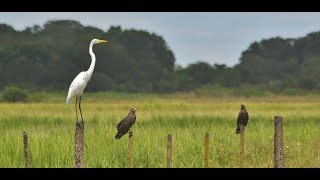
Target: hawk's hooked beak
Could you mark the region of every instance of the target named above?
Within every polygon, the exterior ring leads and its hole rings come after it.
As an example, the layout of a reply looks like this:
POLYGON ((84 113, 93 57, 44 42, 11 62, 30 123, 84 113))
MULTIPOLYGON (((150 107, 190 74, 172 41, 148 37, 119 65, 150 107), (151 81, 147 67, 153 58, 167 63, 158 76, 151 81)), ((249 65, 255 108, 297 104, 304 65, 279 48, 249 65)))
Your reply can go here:
POLYGON ((97 40, 98 43, 105 43, 109 41, 106 40, 97 40))

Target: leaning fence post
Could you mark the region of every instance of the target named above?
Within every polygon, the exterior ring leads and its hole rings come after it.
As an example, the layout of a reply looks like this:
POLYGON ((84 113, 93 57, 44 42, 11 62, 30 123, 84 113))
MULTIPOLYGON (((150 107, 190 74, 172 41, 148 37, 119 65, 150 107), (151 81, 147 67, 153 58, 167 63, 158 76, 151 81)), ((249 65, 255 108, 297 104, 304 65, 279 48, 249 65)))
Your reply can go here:
POLYGON ((23 133, 23 137, 24 151, 24 162, 25 168, 29 168, 30 161, 29 160, 28 145, 28 136, 27 132, 24 131, 23 133))
POLYGON ((131 131, 129 131, 129 136, 128 151, 128 166, 129 168, 133 168, 133 147, 132 149, 133 145, 133 132, 131 131))
POLYGON ((84 164, 83 160, 84 154, 84 122, 82 121, 78 122, 76 122, 75 139, 75 167, 78 168, 82 168, 84 164))
POLYGON ((205 147, 204 154, 204 167, 207 168, 208 168, 209 162, 209 133, 205 133, 205 138, 204 143, 205 147))
POLYGON ((274 167, 277 168, 281 168, 285 167, 284 155, 283 142, 283 118, 278 116, 275 116, 274 119, 274 167))
POLYGON ((168 134, 167 139, 167 168, 171 168, 172 166, 172 134, 168 134))

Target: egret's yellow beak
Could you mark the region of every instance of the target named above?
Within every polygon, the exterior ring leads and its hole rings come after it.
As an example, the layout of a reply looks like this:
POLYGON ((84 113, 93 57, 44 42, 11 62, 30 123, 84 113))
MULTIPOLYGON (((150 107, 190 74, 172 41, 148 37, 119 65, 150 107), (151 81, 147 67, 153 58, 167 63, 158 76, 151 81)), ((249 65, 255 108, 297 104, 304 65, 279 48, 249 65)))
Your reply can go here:
POLYGON ((99 40, 96 42, 101 43, 105 43, 109 41, 104 40, 99 40))

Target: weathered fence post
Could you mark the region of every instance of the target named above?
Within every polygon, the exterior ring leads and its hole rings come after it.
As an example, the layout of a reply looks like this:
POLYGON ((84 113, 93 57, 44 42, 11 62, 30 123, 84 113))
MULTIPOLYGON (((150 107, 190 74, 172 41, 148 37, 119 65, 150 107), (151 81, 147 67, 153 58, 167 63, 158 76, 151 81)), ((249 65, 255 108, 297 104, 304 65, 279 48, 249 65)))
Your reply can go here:
POLYGON ((207 168, 208 168, 209 162, 209 133, 205 133, 205 138, 204 143, 205 147, 204 154, 204 167, 207 168))
POLYGON ((131 131, 129 131, 129 136, 128 151, 128 166, 129 168, 133 168, 133 132, 131 131))
POLYGON ((281 168, 285 167, 284 155, 283 142, 283 118, 278 116, 275 116, 274 119, 274 167, 277 168, 281 168))
POLYGON ((84 122, 82 121, 78 121, 80 122, 76 122, 75 139, 75 167, 78 168, 82 168, 84 165, 83 156, 84 158, 84 122))
POLYGON ((167 168, 171 168, 172 166, 172 134, 168 134, 167 139, 167 168))
POLYGON ((243 129, 241 133, 240 134, 240 163, 239 167, 242 168, 244 167, 244 159, 245 155, 244 151, 245 145, 245 129, 242 124, 241 126, 240 124, 240 129, 243 129))
POLYGON ((24 162, 25 168, 29 168, 30 161, 29 160, 28 145, 28 136, 27 132, 24 131, 23 133, 23 137, 24 151, 24 162))

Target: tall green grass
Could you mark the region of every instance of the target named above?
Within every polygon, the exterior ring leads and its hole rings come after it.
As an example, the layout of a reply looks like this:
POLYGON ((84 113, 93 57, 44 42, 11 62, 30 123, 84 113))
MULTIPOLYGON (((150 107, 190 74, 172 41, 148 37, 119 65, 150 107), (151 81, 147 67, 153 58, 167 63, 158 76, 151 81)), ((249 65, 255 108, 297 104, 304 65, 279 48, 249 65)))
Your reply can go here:
MULTIPOLYGON (((128 112, 131 106, 137 107, 137 120, 134 126, 133 159, 134 167, 140 168, 147 167, 166 167, 166 140, 168 132, 173 135, 173 167, 203 167, 204 149, 204 135, 207 131, 210 135, 210 156, 209 167, 239 167, 239 136, 235 134, 236 120, 240 105, 244 102, 249 112, 250 118, 245 137, 245 167, 273 167, 273 119, 275 115, 283 116, 284 120, 283 128, 284 132, 285 162, 285 167, 320 167, 320 145, 319 137, 320 129, 320 103, 302 102, 296 102, 289 99, 285 101, 264 103, 259 100, 247 101, 243 99, 226 102, 215 99, 181 98, 162 98, 154 97, 150 99, 139 97, 128 99, 114 99, 110 100, 101 98, 99 103, 95 102, 84 98, 82 106, 85 123, 85 148, 84 157, 85 167, 127 167, 128 147, 128 136, 124 136, 119 140, 115 140, 116 125, 128 112)), ((25 129, 29 135, 30 167, 65 167, 70 168, 74 166, 74 146, 75 116, 74 105, 65 105, 63 101, 60 103, 0 104, 0 167, 23 167, 23 149, 22 134, 25 129)))

